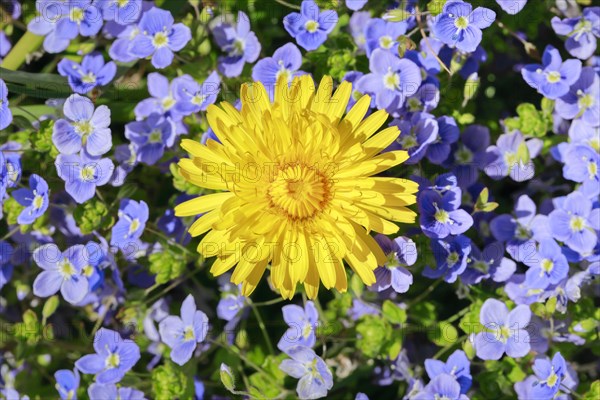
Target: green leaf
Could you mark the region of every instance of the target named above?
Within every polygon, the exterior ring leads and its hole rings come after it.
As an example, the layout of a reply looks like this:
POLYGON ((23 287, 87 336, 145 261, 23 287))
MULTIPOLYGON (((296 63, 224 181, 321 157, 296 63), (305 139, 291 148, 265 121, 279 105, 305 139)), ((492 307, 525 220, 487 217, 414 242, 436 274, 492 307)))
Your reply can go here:
POLYGON ((401 308, 390 300, 385 300, 382 306, 382 311, 383 315, 387 320, 393 324, 402 324, 406 322, 407 318, 407 314, 405 310, 401 308))

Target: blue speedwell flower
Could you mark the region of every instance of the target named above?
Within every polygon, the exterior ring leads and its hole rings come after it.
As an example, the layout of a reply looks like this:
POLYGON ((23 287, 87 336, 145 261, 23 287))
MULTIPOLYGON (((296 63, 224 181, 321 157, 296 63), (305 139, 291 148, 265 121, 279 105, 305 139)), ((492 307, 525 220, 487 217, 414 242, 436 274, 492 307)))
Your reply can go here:
POLYGON ((118 332, 104 328, 102 328, 95 334, 93 346, 96 353, 85 355, 75 362, 76 368, 83 373, 96 375, 96 382, 100 384, 113 384, 119 382, 123 377, 137 362, 140 358, 140 350, 137 344, 131 340, 123 339, 118 332))
POLYGON ((120 386, 118 387, 114 384, 105 384, 93 383, 88 389, 88 395, 91 400, 117 399, 122 400, 146 400, 145 396, 143 392, 132 388, 120 386))
POLYGON ((184 115, 178 111, 177 105, 178 101, 175 97, 175 90, 174 88, 176 80, 170 83, 167 77, 159 73, 153 72, 148 75, 147 80, 148 91, 152 97, 143 100, 137 104, 134 111, 137 120, 141 120, 154 113, 162 115, 170 118, 174 121, 180 121, 184 115))
POLYGON ((64 369, 55 372, 54 376, 56 380, 56 387, 59 394, 61 400, 77 400, 77 389, 79 388, 80 380, 80 376, 77 370, 72 371, 64 369))
POLYGON ((408 25, 406 21, 398 22, 389 22, 379 18, 373 18, 368 23, 365 30, 366 51, 368 58, 376 48, 397 53, 398 45, 398 38, 406 33, 408 25))
POLYGON ((136 121, 129 123, 125 126, 125 136, 133 143, 137 157, 137 161, 152 165, 162 158, 165 148, 173 146, 176 136, 176 128, 175 124, 170 118, 157 114, 152 114, 142 121, 136 121))
POLYGON ((77 203, 81 204, 93 198, 97 187, 107 184, 111 178, 114 170, 114 166, 111 160, 107 158, 91 157, 82 152, 80 155, 75 154, 69 155, 61 154, 57 157, 55 164, 59 177, 65 181, 65 189, 77 203))
POLYGON ((87 37, 94 36, 101 30, 103 23, 102 13, 100 8, 91 0, 71 0, 67 1, 45 0, 37 0, 36 4, 36 8, 39 15, 30 21, 27 29, 36 35, 45 36, 44 45, 44 49, 51 53, 58 53, 64 51, 69 45, 72 39, 74 39, 80 34, 87 37))
POLYGON ((102 54, 95 52, 84 57, 81 64, 65 58, 58 63, 58 70, 61 76, 67 76, 70 87, 73 91, 80 94, 85 94, 98 86, 105 86, 115 77, 116 71, 116 64, 112 61, 105 63, 102 54))
POLYGON ((197 345, 205 339, 208 331, 208 319, 206 314, 196 308, 195 300, 192 295, 188 295, 181 305, 181 317, 175 316, 169 316, 162 320, 159 325, 161 340, 171 348, 170 356, 172 361, 180 365, 184 365, 190 360, 197 345))
POLYGON ((564 243, 573 250, 583 255, 585 255, 592 252, 598 241, 598 236, 597 231, 600 231, 600 208, 592 209, 593 205, 591 201, 580 192, 577 191, 570 194, 560 203, 558 207, 549 214, 549 221, 552 233, 555 239, 564 243))
POLYGON ((130 52, 138 58, 152 57, 152 65, 160 69, 165 68, 172 63, 174 56, 173 52, 181 51, 191 39, 191 32, 189 28, 182 23, 175 23, 172 14, 168 11, 157 8, 154 8, 144 13, 139 23, 139 27, 140 33, 133 40, 130 47, 130 52))
POLYGON ((551 22, 554 30, 558 35, 562 35, 567 37, 565 44, 567 51, 573 56, 583 60, 590 58, 596 50, 597 44, 597 38, 600 38, 600 7, 588 7, 583 10, 582 15, 574 18, 567 18, 562 20, 556 16, 552 18, 551 22))
POLYGON ((55 122, 53 129, 52 139, 54 144, 60 153, 70 155, 76 154, 83 149, 90 156, 100 156, 108 152, 112 146, 112 137, 110 128, 111 118, 110 109, 104 105, 100 105, 95 111, 93 102, 88 98, 75 93, 66 99, 63 111, 68 120, 64 119, 60 119, 55 122))
POLYGON ((417 259, 417 250, 416 245, 412 239, 401 236, 391 240, 387 235, 377 234, 375 239, 387 257, 385 264, 377 267, 374 272, 377 281, 370 287, 379 292, 392 288, 396 293, 406 293, 413 282, 413 275, 404 267, 413 265, 417 259))
POLYGON ((432 30, 436 37, 446 44, 465 52, 474 52, 481 41, 482 37, 482 29, 489 27, 494 21, 496 17, 495 12, 485 7, 478 7, 474 10, 470 4, 461 0, 451 0, 446 2, 441 13, 434 19, 432 30))
POLYGON ((497 180, 509 176, 515 181, 520 182, 528 180, 533 178, 535 174, 535 166, 531 159, 537 156, 542 146, 541 140, 535 138, 526 140, 520 130, 515 132, 499 135, 496 145, 492 145, 488 149, 489 164, 485 165, 485 173, 492 178, 497 180))
POLYGON ((540 242, 537 253, 530 257, 525 258, 523 261, 529 268, 526 274, 526 284, 533 289, 545 289, 552 284, 557 284, 568 275, 569 267, 567 260, 562 251, 561 247, 552 239, 545 239, 540 242))
POLYGON ((2 130, 9 126, 12 122, 13 117, 11 111, 9 107, 8 96, 8 89, 4 81, 0 78, 0 130, 2 130))
POLYGON ((299 380, 296 391, 300 399, 317 399, 326 396, 328 391, 333 387, 333 378, 331 372, 323 360, 310 348, 303 346, 295 346, 287 349, 285 352, 290 358, 282 361, 279 366, 281 370, 290 376, 299 380))
POLYGON ((592 198, 600 195, 600 154, 591 147, 585 144, 581 144, 571 146, 564 156, 564 161, 563 174, 564 178, 580 183, 582 183, 581 190, 588 197, 592 198))
POLYGON ((292 43, 288 43, 275 50, 272 57, 266 57, 257 62, 253 69, 252 74, 253 80, 262 82, 267 89, 273 88, 281 76, 285 77, 288 83, 292 82, 293 78, 305 74, 305 72, 299 70, 302 64, 302 56, 300 51, 297 46, 292 43))
POLYGON ((523 9, 527 2, 527 0, 496 0, 496 1, 500 6, 503 10, 509 14, 513 15, 518 13, 523 9))
MULTIPOLYGON (((416 112, 405 119, 397 119, 391 122, 390 126, 398 126, 400 133, 396 140, 388 146, 387 151, 398 150, 404 150, 408 152, 409 157, 405 163, 408 164, 417 164, 426 154, 429 146, 433 144, 439 137, 439 126, 438 122, 433 115, 425 112, 416 112)), ((359 79, 358 87, 361 87, 359 79)))
POLYGON ((71 304, 77 304, 82 300, 88 292, 89 288, 88 280, 81 275, 82 270, 85 265, 84 246, 80 245, 73 246, 61 253, 55 244, 46 244, 36 249, 33 254, 33 258, 36 264, 44 271, 38 275, 33 284, 33 291, 36 296, 41 297, 49 297, 60 291, 64 299, 71 304))
POLYGON ((461 386, 452 375, 444 373, 436 376, 420 391, 412 398, 415 400, 435 400, 439 399, 464 400, 469 400, 466 395, 461 393, 461 386))
POLYGON ((372 54, 369 61, 369 66, 371 73, 367 74, 358 80, 357 85, 357 89, 363 93, 374 95, 374 104, 380 109, 395 110, 403 106, 406 99, 416 93, 420 86, 422 81, 421 73, 419 67, 413 62, 407 59, 401 59, 390 52, 379 49, 375 49, 372 54))
POLYGON ((111 233, 111 245, 123 248, 139 239, 143 232, 149 216, 149 210, 147 204, 143 201, 137 202, 130 199, 124 199, 120 201, 119 212, 119 220, 113 227, 111 233))
POLYGON ((458 350, 449 356, 446 362, 434 359, 429 359, 425 360, 425 368, 428 375, 431 380, 435 379, 438 375, 447 374, 453 376, 460 385, 460 392, 466 394, 470 388, 472 383, 472 377, 470 373, 470 362, 463 350, 458 350))
POLYGON ((506 249, 513 259, 517 261, 522 261, 533 256, 535 249, 535 241, 540 241, 551 236, 548 221, 548 217, 537 213, 537 208, 535 203, 528 195, 521 195, 516 201, 513 214, 502 214, 492 219, 489 226, 494 237, 498 240, 506 243, 506 249))
POLYGON ((252 63, 256 61, 260 55, 261 47, 260 43, 254 32, 250 31, 250 19, 246 14, 240 11, 238 14, 237 25, 234 27, 227 23, 223 23, 216 26, 213 30, 213 34, 218 45, 228 55, 219 57, 218 62, 218 67, 220 72, 227 77, 235 77, 240 75, 246 63, 252 63))
POLYGON ((529 323, 531 318, 531 312, 528 306, 522 305, 518 306, 510 312, 504 303, 495 299, 487 299, 483 305, 480 312, 480 322, 483 326, 484 330, 476 335, 474 344, 477 356, 482 359, 487 360, 497 360, 501 358, 504 353, 513 358, 526 356, 530 349, 529 332, 525 329, 529 323))
POLYGON ((128 25, 136 22, 140 16, 142 9, 143 0, 101 0, 97 1, 98 7, 101 7, 103 18, 107 21, 113 21, 120 25, 128 25))
POLYGON ((578 80, 582 69, 582 64, 580 60, 571 59, 563 62, 558 50, 552 46, 547 46, 543 53, 542 64, 527 64, 521 71, 523 77, 526 82, 544 96, 553 100, 565 95, 569 92, 569 87, 578 80))
POLYGON ((455 190, 447 191, 442 194, 436 190, 426 190, 419 194, 418 203, 420 214, 420 224, 421 228, 426 235, 432 238, 444 238, 450 235, 457 235, 466 232, 473 224, 473 219, 469 213, 459 208, 461 201, 461 196, 462 192, 460 188, 455 188, 455 190))
POLYGON ((600 126, 600 78, 592 67, 583 67, 579 79, 570 88, 568 93, 556 100, 555 112, 564 119, 581 119, 587 124, 591 126, 600 126))
POLYGON ((443 277, 446 282, 452 283, 456 281, 458 277, 465 271, 468 261, 468 257, 471 251, 471 241, 468 237, 461 235, 446 238, 443 240, 431 240, 431 246, 437 266, 435 270, 427 266, 423 272, 424 276, 434 279, 443 277))
POLYGON ((531 392, 532 398, 547 399, 553 399, 559 391, 567 373, 567 367, 564 358, 558 351, 554 356, 551 361, 547 359, 541 358, 536 359, 533 366, 534 371, 538 380, 537 384, 533 386, 531 392))
POLYGON ((280 340, 277 347, 283 351, 291 347, 300 345, 312 348, 316 342, 316 332, 318 325, 318 313, 313 301, 308 301, 303 308, 295 304, 287 305, 282 307, 283 317, 289 327, 280 340))
POLYGON ((325 42, 329 33, 333 30, 338 21, 338 16, 336 12, 332 10, 320 11, 318 5, 312 0, 303 0, 300 13, 293 12, 285 16, 283 22, 285 28, 290 35, 295 38, 299 46, 309 51, 315 50, 325 42))
MULTIPOLYGON (((5 179, 5 184, 7 188, 13 188, 18 186, 22 173, 21 158, 22 152, 23 154, 22 146, 19 142, 9 141, 0 146, 0 153, 2 153, 2 158, 4 162, 0 161, 0 168, 5 168, 2 173, 3 174, 0 180, 5 179)), ((2 195, 0 195, 0 199, 4 199, 2 195)))
POLYGON ((200 85, 195 79, 188 75, 184 75, 173 80, 172 85, 172 90, 174 98, 176 102, 176 110, 183 115, 188 115, 206 110, 210 104, 214 104, 220 91, 221 78, 214 70, 200 85))
POLYGON ((49 204, 49 189, 45 180, 36 174, 32 174, 30 177, 29 182, 30 189, 24 188, 15 190, 12 194, 15 200, 25 208, 19 215, 17 219, 17 223, 25 225, 33 223, 36 219, 43 215, 47 209, 49 204))

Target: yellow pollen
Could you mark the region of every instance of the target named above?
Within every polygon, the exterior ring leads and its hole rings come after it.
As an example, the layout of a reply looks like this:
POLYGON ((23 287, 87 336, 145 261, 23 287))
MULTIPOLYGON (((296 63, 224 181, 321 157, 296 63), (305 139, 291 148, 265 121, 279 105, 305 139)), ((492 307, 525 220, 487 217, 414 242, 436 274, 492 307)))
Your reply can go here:
POLYGON ((459 29, 464 29, 468 27, 469 23, 468 19, 466 17, 462 16, 456 19, 454 23, 455 27, 459 29))
POLYGON ((394 42, 394 41, 391 36, 385 35, 387 36, 382 36, 379 40, 380 47, 384 49, 389 49, 393 46, 394 42))
POLYGON ((308 20, 305 25, 305 29, 310 33, 312 33, 316 32, 319 27, 319 23, 317 21, 313 20, 308 20))
POLYGON ((76 7, 74 7, 70 12, 70 20, 79 24, 83 21, 85 15, 83 9, 76 7))
POLYGON ((43 196, 39 195, 35 195, 34 199, 33 200, 33 206, 35 209, 39 209, 42 207, 44 199, 43 196))
POLYGON ((169 41, 167 34, 164 32, 157 32, 154 36, 152 41, 155 48, 160 48, 164 47, 168 45, 169 41))
POLYGON ((556 71, 550 71, 546 76, 546 78, 547 82, 552 83, 556 83, 560 81, 561 77, 561 76, 560 72, 556 71))
POLYGON ((89 165, 84 167, 81 170, 81 179, 84 181, 93 181, 95 178, 96 171, 94 166, 89 165))
POLYGON ((136 218, 132 220, 132 221, 129 228, 129 234, 132 234, 138 230, 140 226, 140 221, 136 218))
POLYGON ((189 326, 185 328, 184 333, 184 341, 188 341, 195 340, 195 334, 192 327, 190 326, 189 326))
POLYGON ((438 209, 435 214, 434 217, 437 222, 444 224, 449 222, 450 220, 449 213, 446 211, 442 209, 438 209))
POLYGON ((117 0, 116 2, 119 7, 125 7, 129 2, 129 0, 117 0))
POLYGON ((106 357, 105 362, 105 366, 107 369, 111 369, 116 368, 120 365, 120 356, 116 353, 111 353, 106 357))
POLYGON ((76 274, 76 271, 73 265, 69 260, 65 259, 59 264, 59 271, 65 280, 69 279, 76 274))
POLYGON ((81 121, 79 122, 75 122, 73 125, 75 129, 75 130, 80 136, 84 137, 88 135, 93 131, 93 127, 90 121, 81 121))
POLYGON ((588 174, 590 179, 594 179, 597 176, 598 172, 598 166, 594 161, 590 161, 587 166, 587 168, 588 174))
POLYGON ((579 216, 572 216, 570 220, 570 229, 574 232, 579 232, 586 228, 586 223, 585 219, 579 216))
POLYGON ((546 383, 549 387, 554 387, 558 381, 559 379, 558 375, 553 372, 552 372, 550 376, 547 378, 546 383))
POLYGON ((552 260, 548 259, 543 259, 541 262, 541 269, 545 272, 549 274, 552 270, 554 268, 554 264, 552 260))
POLYGON ((313 167, 300 164, 288 165, 279 170, 274 179, 271 183, 267 192, 267 197, 273 209, 277 212, 283 212, 291 220, 295 221, 308 219, 320 212, 326 207, 330 197, 330 183, 327 177, 313 167))

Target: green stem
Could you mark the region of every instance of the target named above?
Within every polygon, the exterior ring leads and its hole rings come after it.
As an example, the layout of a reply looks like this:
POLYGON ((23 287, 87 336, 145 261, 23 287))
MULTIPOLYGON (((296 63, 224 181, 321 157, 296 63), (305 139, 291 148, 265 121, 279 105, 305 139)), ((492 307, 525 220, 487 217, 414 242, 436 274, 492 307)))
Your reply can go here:
POLYGON ((42 45, 44 38, 43 36, 39 36, 27 31, 12 49, 2 62, 1 66, 6 69, 16 71, 26 60, 29 54, 36 51, 42 45))
POLYGON ((299 10, 301 10, 301 7, 298 5, 292 4, 283 0, 274 0, 278 3, 284 6, 288 7, 292 9, 299 10))
POLYGON ((258 309, 253 302, 249 299, 248 298, 248 302, 257 320, 260 329, 263 335, 266 344, 270 353, 274 355, 275 353, 270 340, 269 335, 266 329, 266 327, 258 309))

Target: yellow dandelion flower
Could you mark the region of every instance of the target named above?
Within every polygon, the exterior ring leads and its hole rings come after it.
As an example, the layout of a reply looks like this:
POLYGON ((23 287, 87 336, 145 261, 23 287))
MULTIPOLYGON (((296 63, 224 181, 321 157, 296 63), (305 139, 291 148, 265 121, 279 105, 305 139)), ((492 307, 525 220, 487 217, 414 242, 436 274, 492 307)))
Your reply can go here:
POLYGON ((409 157, 405 151, 381 152, 399 136, 398 127, 389 127, 376 133, 389 117, 383 109, 364 119, 370 104, 370 96, 363 96, 344 117, 351 91, 351 84, 344 81, 332 95, 333 83, 331 77, 324 77, 316 91, 311 76, 294 78, 290 87, 282 78, 275 87, 273 103, 261 83, 244 84, 241 89, 241 112, 226 102, 207 109, 208 121, 221 143, 209 139, 205 146, 193 140, 182 140, 182 146, 192 157, 179 162, 182 176, 192 184, 220 192, 199 197, 176 206, 175 214, 182 217, 203 214, 189 229, 191 236, 205 235, 198 246, 198 252, 205 257, 216 257, 210 272, 217 276, 234 268, 230 281, 242 285, 242 293, 247 296, 255 289, 269 264, 271 284, 286 298, 292 298, 298 284, 303 284, 308 297, 315 298, 321 281, 327 289, 348 290, 344 260, 367 286, 375 282, 374 268, 385 263, 385 255, 369 232, 392 234, 399 230, 394 222, 413 223, 416 215, 408 206, 415 203, 416 183, 405 179, 374 176, 405 161, 409 157))

